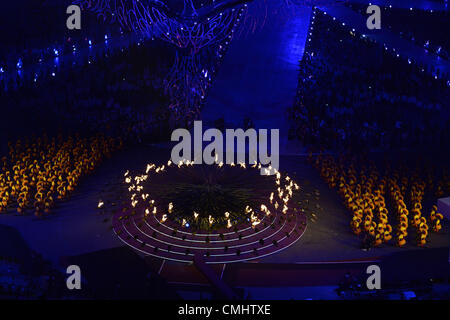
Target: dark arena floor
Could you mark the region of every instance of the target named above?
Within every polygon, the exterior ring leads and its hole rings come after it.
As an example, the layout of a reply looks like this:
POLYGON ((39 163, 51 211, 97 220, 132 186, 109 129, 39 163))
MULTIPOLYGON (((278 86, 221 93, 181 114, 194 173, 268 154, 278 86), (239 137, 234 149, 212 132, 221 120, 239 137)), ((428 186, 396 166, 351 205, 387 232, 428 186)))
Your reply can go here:
MULTIPOLYGON (((338 298, 330 288, 334 287, 349 273, 358 277, 367 265, 398 259, 395 269, 401 268, 413 263, 420 265, 421 272, 432 272, 433 261, 441 261, 448 253, 448 245, 450 241, 449 224, 445 221, 440 234, 433 234, 431 241, 419 249, 414 242, 400 248, 391 243, 367 250, 362 249, 362 238, 354 235, 349 227, 349 215, 338 195, 325 184, 315 169, 306 160, 306 156, 289 156, 280 157, 280 165, 301 185, 301 191, 295 200, 300 202, 305 214, 306 224, 305 230, 285 246, 281 241, 278 247, 258 254, 240 255, 233 254, 226 264, 219 260, 210 266, 216 275, 234 287, 252 288, 267 287, 268 292, 252 293, 257 297, 274 299, 271 295, 279 288, 292 289, 280 298, 299 296, 305 298, 338 298), (424 254, 429 253, 429 260, 423 265, 424 254), (280 272, 287 277, 280 278, 280 272)), ((135 245, 119 238, 113 228, 114 216, 121 212, 119 204, 113 205, 117 198, 114 186, 121 178, 122 174, 116 174, 130 170, 144 168, 147 163, 165 163, 171 150, 160 146, 134 147, 107 160, 97 172, 86 179, 70 199, 58 205, 51 215, 38 219, 29 215, 23 217, 13 213, 2 215, 2 225, 13 227, 21 234, 15 241, 20 249, 9 254, 13 256, 29 251, 28 247, 56 265, 61 265, 62 261, 73 261, 84 270, 102 269, 91 261, 96 256, 104 256, 111 260, 135 263, 138 256, 143 259, 146 270, 153 272, 168 282, 168 286, 188 297, 209 297, 214 291, 207 277, 197 269, 192 262, 186 263, 173 260, 163 254, 142 250, 139 244, 135 245), (105 209, 100 211, 97 207, 100 198, 105 202, 105 209)), ((110 283, 98 283, 99 288, 109 298, 112 291, 104 289, 110 283)), ((415 279, 417 274, 402 274, 402 280, 415 279)), ((166 243, 174 245, 170 238, 166 243)), ((97 273, 92 271, 94 279, 97 273)))
POLYGON ((450 300, 450 59, 448 38, 436 31, 448 30, 447 0, 400 1, 393 7, 388 0, 368 4, 363 1, 205 0, 41 1, 22 0, 7 4, 0 17, 0 113, 0 300, 171 300, 177 307, 180 301, 317 300, 450 300), (366 7, 381 8, 382 28, 368 29, 366 7), (68 20, 68 5, 75 5, 73 22, 68 20), (81 29, 76 26, 78 7, 83 18, 81 29))

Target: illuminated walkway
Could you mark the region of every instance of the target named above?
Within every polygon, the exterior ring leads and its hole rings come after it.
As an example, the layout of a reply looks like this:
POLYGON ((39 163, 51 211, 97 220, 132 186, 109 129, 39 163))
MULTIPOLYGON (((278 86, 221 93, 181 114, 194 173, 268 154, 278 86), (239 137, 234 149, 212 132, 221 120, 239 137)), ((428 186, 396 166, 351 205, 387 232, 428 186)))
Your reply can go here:
MULTIPOLYGON (((255 128, 280 129, 280 152, 285 153, 299 152, 298 146, 293 146, 294 142, 287 142, 288 130, 288 125, 286 113, 287 108, 293 105, 297 87, 299 62, 303 54, 311 12, 311 8, 292 7, 295 11, 294 18, 287 18, 281 14, 269 14, 264 28, 260 31, 245 37, 233 39, 207 98, 202 115, 202 119, 207 126, 213 126, 214 121, 223 116, 227 127, 243 128, 243 119, 248 116, 253 122, 255 128)), ((253 2, 249 6, 250 14, 262 14, 262 7, 256 7, 253 2)), ((269 6, 280 5, 280 0, 269 2, 269 6)), ((268 7, 270 12, 273 7, 268 7)))
POLYGON ((370 1, 366 0, 351 0, 350 3, 357 3, 368 4, 369 2, 372 4, 382 6, 391 6, 394 8, 415 8, 429 10, 443 11, 448 10, 448 1, 443 0, 440 2, 425 0, 374 0, 370 1))
POLYGON ((386 47, 395 54, 404 59, 410 59, 412 62, 425 67, 426 70, 439 70, 440 74, 446 75, 447 80, 449 78, 450 70, 450 62, 441 58, 436 54, 427 52, 424 48, 418 46, 409 40, 403 39, 398 35, 384 29, 378 30, 368 30, 365 17, 349 8, 342 5, 336 5, 332 6, 319 6, 319 9, 336 18, 339 22, 344 23, 351 29, 354 28, 357 33, 361 33, 374 40, 381 45, 386 47))

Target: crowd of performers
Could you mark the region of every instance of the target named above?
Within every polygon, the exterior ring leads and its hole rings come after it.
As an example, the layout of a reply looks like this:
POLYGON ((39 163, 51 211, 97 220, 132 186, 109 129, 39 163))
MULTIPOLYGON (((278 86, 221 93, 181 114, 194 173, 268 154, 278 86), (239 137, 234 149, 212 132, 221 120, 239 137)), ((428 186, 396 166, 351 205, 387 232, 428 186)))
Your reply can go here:
POLYGON ((341 198, 344 205, 352 214, 350 225, 351 229, 355 235, 364 237, 366 245, 377 247, 392 240, 397 246, 402 247, 409 241, 413 241, 419 246, 424 246, 429 239, 430 232, 439 232, 442 228, 441 222, 444 216, 437 211, 437 207, 434 203, 429 211, 424 209, 426 203, 430 197, 434 199, 450 193, 450 174, 444 170, 435 176, 432 172, 420 167, 410 170, 400 167, 392 167, 386 162, 384 172, 379 171, 375 164, 346 156, 334 157, 330 155, 320 154, 315 158, 310 152, 309 160, 329 186, 337 191, 341 198))
POLYGON ((49 138, 45 135, 34 139, 18 140, 14 143, 9 143, 9 155, 1 158, 0 185, 0 213, 5 213, 10 209, 15 208, 20 215, 30 211, 41 218, 44 214, 49 214, 56 201, 67 199, 74 191, 83 177, 91 173, 101 162, 115 151, 122 147, 122 140, 101 135, 85 138, 78 136, 70 136, 64 139, 61 134, 56 138, 49 138))
POLYGON ((155 41, 144 43, 135 43, 123 49, 113 48, 104 52, 98 52, 94 55, 80 55, 78 64, 73 65, 67 60, 62 59, 56 71, 50 67, 35 77, 33 73, 24 72, 23 78, 19 78, 17 87, 8 84, 9 90, 3 90, 5 79, 0 79, 0 102, 3 114, 8 120, 0 124, 0 129, 11 139, 24 135, 24 127, 29 132, 38 132, 45 127, 48 134, 57 134, 62 127, 73 132, 102 132, 112 135, 138 140, 146 136, 154 136, 159 129, 168 123, 169 113, 168 109, 169 101, 164 93, 163 80, 173 61, 173 54, 168 46, 155 41))
MULTIPOLYGON (((383 21, 383 28, 389 29, 392 33, 397 33, 403 38, 412 41, 419 46, 421 46, 445 59, 450 59, 449 53, 450 49, 450 39, 442 36, 441 30, 448 30, 450 26, 449 14, 448 10, 436 10, 415 8, 412 10, 409 8, 390 8, 386 6, 382 9, 383 21)), ((359 3, 348 3, 350 7, 361 14, 366 15, 367 4, 359 3)))
POLYGON ((382 45, 355 33, 348 26, 343 26, 331 17, 316 10, 313 27, 305 49, 305 54, 301 62, 296 102, 290 112, 291 120, 290 137, 300 139, 304 145, 338 151, 347 150, 358 150, 373 151, 426 148, 432 146, 440 150, 450 144, 450 111, 449 107, 450 82, 431 71, 404 56, 397 55, 392 49, 386 50, 382 45))

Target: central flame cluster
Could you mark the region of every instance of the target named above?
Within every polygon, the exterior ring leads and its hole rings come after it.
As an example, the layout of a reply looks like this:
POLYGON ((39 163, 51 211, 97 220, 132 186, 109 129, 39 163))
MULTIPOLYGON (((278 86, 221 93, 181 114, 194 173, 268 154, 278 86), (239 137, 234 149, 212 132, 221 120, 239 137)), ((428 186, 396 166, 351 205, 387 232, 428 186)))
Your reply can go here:
MULTIPOLYGON (((161 175, 170 167, 176 167, 180 168, 194 166, 194 161, 184 160, 176 164, 169 160, 166 164, 158 166, 154 164, 148 164, 144 174, 133 176, 130 175, 130 171, 126 171, 124 175, 124 180, 130 195, 130 204, 132 208, 136 208, 137 206, 144 207, 145 216, 155 215, 159 214, 161 218, 159 219, 160 223, 164 223, 169 220, 170 215, 174 209, 174 205, 171 201, 167 207, 162 208, 158 206, 155 200, 144 189, 142 183, 150 179, 152 175, 161 175)), ((295 182, 287 175, 283 176, 278 170, 269 166, 266 170, 274 170, 276 174, 272 176, 274 180, 274 189, 267 198, 267 202, 263 203, 257 208, 253 208, 247 204, 244 212, 253 229, 260 224, 263 217, 278 213, 287 214, 289 210, 289 203, 293 196, 295 190, 299 190, 299 185, 295 182)), ((228 166, 235 167, 238 165, 240 169, 244 170, 261 169, 261 164, 256 162, 252 165, 247 165, 244 163, 232 163, 228 166)), ((230 229, 233 225, 230 217, 230 213, 227 211, 223 213, 226 221, 226 227, 230 229)), ((216 223, 216 219, 210 214, 208 218, 209 225, 212 226, 216 223)), ((199 219, 200 214, 193 210, 192 217, 195 222, 199 219)), ((181 226, 185 227, 189 224, 185 217, 181 222, 181 226)), ((228 165, 220 162, 214 165, 218 168, 228 165)))

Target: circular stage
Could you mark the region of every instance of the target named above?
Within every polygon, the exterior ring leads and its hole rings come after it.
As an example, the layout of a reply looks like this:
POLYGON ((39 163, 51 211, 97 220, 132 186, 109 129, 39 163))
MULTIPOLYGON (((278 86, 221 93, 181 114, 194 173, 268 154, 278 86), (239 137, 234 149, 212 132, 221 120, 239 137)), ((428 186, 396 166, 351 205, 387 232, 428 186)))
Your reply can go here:
POLYGON ((122 208, 113 217, 113 230, 122 242, 144 254, 160 258, 179 262, 190 263, 197 257, 210 264, 239 262, 261 258, 278 252, 290 246, 300 239, 306 228, 307 217, 292 204, 293 190, 298 190, 299 186, 287 176, 282 176, 277 170, 273 176, 260 176, 261 166, 229 165, 218 164, 205 167, 197 166, 192 163, 180 163, 176 166, 170 161, 164 166, 148 165, 145 174, 133 176, 125 172, 125 184, 130 195, 130 205, 122 208))
POLYGON ((259 228, 253 228, 244 223, 237 231, 219 230, 213 233, 191 233, 188 228, 181 228, 170 222, 160 223, 160 217, 153 215, 146 217, 143 209, 134 214, 120 211, 113 217, 113 229, 121 241, 138 251, 145 254, 169 260, 188 263, 192 262, 195 254, 200 254, 206 263, 227 263, 244 261, 256 259, 276 253, 288 247, 300 239, 306 228, 306 216, 294 212, 285 214, 279 213, 263 218, 259 228))

